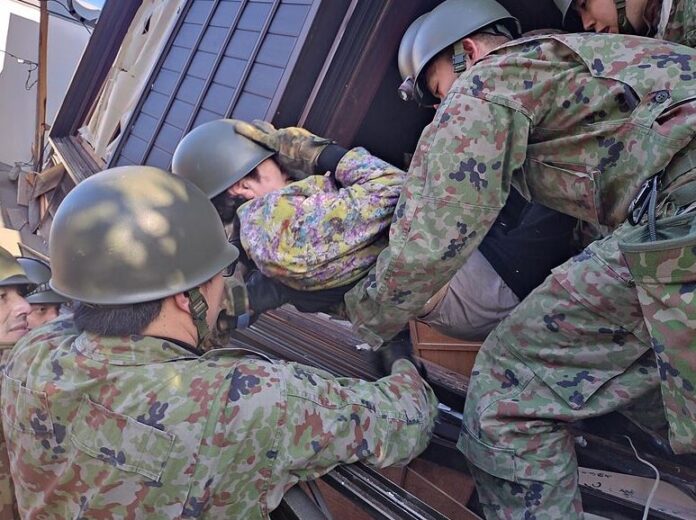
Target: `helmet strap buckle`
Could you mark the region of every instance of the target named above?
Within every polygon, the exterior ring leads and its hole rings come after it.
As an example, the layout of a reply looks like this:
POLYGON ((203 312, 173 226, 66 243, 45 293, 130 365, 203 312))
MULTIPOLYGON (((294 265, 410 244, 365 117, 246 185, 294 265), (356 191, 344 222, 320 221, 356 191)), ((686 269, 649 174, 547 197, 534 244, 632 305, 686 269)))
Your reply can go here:
POLYGON ((197 330, 198 338, 198 345, 200 345, 210 332, 207 322, 207 312, 209 307, 204 297, 197 287, 187 291, 186 293, 189 299, 189 310, 197 330))
POLYGON ((454 70, 454 74, 460 74, 466 70, 466 60, 467 56, 464 50, 463 44, 461 40, 453 44, 453 50, 452 63, 454 70))

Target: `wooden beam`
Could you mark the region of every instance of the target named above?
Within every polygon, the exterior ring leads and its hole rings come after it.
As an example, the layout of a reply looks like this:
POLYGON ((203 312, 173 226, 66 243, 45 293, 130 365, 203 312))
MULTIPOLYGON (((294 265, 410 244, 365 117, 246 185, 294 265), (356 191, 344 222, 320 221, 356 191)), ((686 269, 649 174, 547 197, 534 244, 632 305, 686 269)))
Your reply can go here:
POLYGON ((95 29, 85 50, 51 129, 50 136, 56 137, 73 135, 84 122, 97 96, 112 65, 135 14, 142 3, 142 0, 114 0, 106 2, 95 29))
POLYGON ((28 206, 30 201, 32 200, 32 194, 34 187, 35 179, 37 174, 33 172, 22 172, 19 177, 18 181, 17 196, 17 204, 23 206, 28 206))
POLYGON ((46 126, 45 122, 46 116, 47 82, 47 60, 48 38, 48 9, 47 4, 48 0, 43 0, 40 4, 40 20, 39 24, 38 65, 37 95, 36 118, 34 148, 34 171, 40 171, 42 167, 44 143, 46 126))
POLYGON ((61 181, 66 172, 66 169, 63 163, 59 163, 48 168, 36 176, 31 197, 35 199, 49 191, 54 189, 61 181))

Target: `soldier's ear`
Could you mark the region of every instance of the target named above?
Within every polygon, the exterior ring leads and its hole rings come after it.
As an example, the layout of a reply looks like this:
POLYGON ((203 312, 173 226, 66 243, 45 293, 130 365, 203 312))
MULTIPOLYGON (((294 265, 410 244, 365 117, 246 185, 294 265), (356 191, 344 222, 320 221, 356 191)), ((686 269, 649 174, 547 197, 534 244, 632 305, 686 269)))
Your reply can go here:
POLYGON ((483 46, 481 42, 473 38, 465 38, 461 41, 465 54, 470 58, 471 62, 475 62, 481 58, 485 55, 483 46))
POLYGON ((189 297, 186 292, 182 292, 176 294, 171 297, 176 308, 186 313, 190 313, 189 306, 189 297))

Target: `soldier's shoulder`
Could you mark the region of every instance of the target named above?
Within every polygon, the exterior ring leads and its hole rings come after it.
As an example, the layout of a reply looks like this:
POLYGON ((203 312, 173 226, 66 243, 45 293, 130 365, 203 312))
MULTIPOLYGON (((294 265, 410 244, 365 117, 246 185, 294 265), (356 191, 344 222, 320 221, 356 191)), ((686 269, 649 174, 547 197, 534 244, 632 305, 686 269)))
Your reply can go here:
POLYGON ((71 337, 79 336, 79 332, 76 328, 72 316, 63 318, 59 318, 30 331, 18 341, 16 348, 20 348, 25 345, 34 345, 38 343, 61 341, 71 337))

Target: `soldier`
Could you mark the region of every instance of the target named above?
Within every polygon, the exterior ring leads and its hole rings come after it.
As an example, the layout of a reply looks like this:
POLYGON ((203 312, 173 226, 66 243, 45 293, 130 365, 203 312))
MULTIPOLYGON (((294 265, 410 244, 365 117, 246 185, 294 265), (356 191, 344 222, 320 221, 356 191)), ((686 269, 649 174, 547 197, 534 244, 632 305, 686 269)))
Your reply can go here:
POLYGON ((57 318, 60 313, 62 305, 70 301, 52 290, 48 285, 51 275, 50 267, 44 262, 37 259, 25 257, 18 257, 17 260, 24 269, 28 276, 36 285, 25 297, 26 301, 31 305, 31 312, 27 317, 28 325, 30 330, 38 327, 57 318))
POLYGON ((572 14, 571 7, 580 16, 584 30, 602 33, 606 32, 648 36, 696 47, 696 3, 692 0, 554 0, 562 14, 564 23, 567 23, 572 14))
POLYGON ((552 208, 609 229, 610 234, 558 268, 489 335, 479 352, 468 393, 459 447, 470 461, 487 518, 582 518, 573 440, 564 424, 619 409, 660 386, 671 444, 676 454, 696 451, 696 367, 694 363, 696 308, 696 214, 695 210, 696 50, 664 41, 612 34, 579 34, 540 36, 513 41, 488 25, 500 6, 485 0, 447 0, 434 9, 418 31, 424 42, 449 40, 453 50, 437 55, 421 53, 415 84, 420 91, 442 96, 434 122, 421 137, 390 229, 390 241, 368 278, 346 294, 347 311, 358 333, 376 348, 389 341, 466 260, 493 223, 514 184, 523 194, 552 208), (439 86, 458 70, 462 71, 445 96, 439 86))
POLYGON ((238 257, 237 249, 228 242, 216 211, 203 193, 190 183, 154 167, 119 167, 95 175, 72 189, 55 214, 50 239, 54 291, 78 302, 72 319, 58 320, 32 332, 15 347, 2 381, 2 418, 20 512, 27 517, 267 518, 293 483, 321 476, 336 465, 361 460, 380 467, 409 461, 426 447, 432 431, 437 405, 434 395, 409 360, 392 356, 392 375, 372 383, 351 379, 337 379, 320 370, 293 363, 272 362, 238 348, 202 352, 201 345, 221 306, 224 270, 238 257))
MULTIPOLYGON (((27 320, 31 308, 24 297, 28 289, 33 286, 22 266, 8 251, 0 247, 0 370, 4 369, 12 348, 17 341, 29 331, 27 320)), ((2 431, 0 429, 0 518, 5 519, 19 518, 16 507, 16 503, 5 441, 2 431)))
MULTIPOLYGON (((512 190, 497 219, 481 243, 451 280, 428 301, 418 319, 451 336, 467 339, 483 340, 498 323, 509 314, 514 307, 547 277, 551 269, 580 251, 577 220, 536 203, 527 203, 517 190, 512 190)), ((419 28, 430 13, 426 13, 414 21, 403 35, 398 53, 398 67, 403 81, 398 90, 403 101, 416 101, 423 105, 435 105, 440 101, 430 96, 425 100, 414 89, 413 79, 419 64, 414 62, 414 46, 419 28)), ((494 16, 498 18, 498 28, 513 37, 519 36, 521 28, 518 21, 501 7, 494 16)), ((435 38, 428 41, 434 55, 450 47, 449 42, 441 42, 435 38)), ((440 87, 443 93, 448 92, 457 76, 453 72, 440 87)), ((421 45, 417 52, 424 51, 421 45)))

